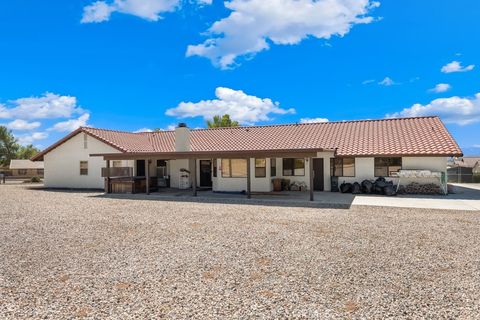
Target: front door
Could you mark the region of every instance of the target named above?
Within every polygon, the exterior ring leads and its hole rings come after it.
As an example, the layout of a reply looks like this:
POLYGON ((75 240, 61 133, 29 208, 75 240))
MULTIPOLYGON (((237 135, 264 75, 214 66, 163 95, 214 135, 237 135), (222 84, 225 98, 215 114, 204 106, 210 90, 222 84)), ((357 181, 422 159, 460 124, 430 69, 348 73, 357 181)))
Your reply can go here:
POLYGON ((322 158, 314 158, 313 161, 313 167, 314 179, 313 183, 314 187, 313 189, 316 191, 323 191, 324 189, 324 159, 322 158))
POLYGON ((143 177, 145 176, 145 160, 137 160, 136 163, 136 176, 143 177))
POLYGON ((200 160, 200 186, 203 187, 212 187, 212 167, 211 169, 212 164, 211 160, 200 160))

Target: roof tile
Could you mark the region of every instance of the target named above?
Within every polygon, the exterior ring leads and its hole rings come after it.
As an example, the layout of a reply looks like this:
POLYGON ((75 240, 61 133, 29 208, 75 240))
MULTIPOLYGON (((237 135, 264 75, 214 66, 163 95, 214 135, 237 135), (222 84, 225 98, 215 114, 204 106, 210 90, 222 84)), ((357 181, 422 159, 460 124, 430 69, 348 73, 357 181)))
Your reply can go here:
MULTIPOLYGON (((411 155, 433 155, 456 156, 461 155, 462 151, 438 117, 418 117, 414 118, 406 118, 299 124, 203 129, 191 129, 191 145, 192 151, 227 151, 260 150, 315 149, 337 150, 337 156, 411 155)), ((148 132, 136 133, 90 128, 78 129, 96 137, 123 152, 140 153, 175 152, 175 131, 148 132)), ((62 140, 42 152, 41 156, 66 140, 62 140)))

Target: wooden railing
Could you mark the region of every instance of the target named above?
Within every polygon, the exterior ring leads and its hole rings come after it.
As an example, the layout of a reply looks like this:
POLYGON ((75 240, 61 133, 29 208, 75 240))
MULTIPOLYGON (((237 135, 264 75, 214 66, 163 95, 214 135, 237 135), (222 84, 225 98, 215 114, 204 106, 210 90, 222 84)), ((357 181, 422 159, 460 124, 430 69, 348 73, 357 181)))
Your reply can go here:
POLYGON ((113 177, 133 177, 133 167, 112 167, 108 168, 102 168, 102 173, 101 171, 102 177, 110 178, 113 177))

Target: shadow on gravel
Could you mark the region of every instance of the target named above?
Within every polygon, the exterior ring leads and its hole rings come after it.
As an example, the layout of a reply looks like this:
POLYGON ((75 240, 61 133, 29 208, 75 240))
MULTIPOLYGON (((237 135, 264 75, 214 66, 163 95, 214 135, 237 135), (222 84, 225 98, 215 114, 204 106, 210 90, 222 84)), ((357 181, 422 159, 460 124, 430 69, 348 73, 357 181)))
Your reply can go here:
POLYGON ((201 203, 228 204, 233 204, 261 206, 267 206, 301 208, 316 208, 339 209, 348 209, 351 207, 352 201, 340 203, 315 201, 311 202, 307 200, 299 199, 264 199, 266 198, 258 199, 253 194, 252 199, 240 198, 217 197, 205 196, 200 195, 196 197, 184 195, 158 195, 154 194, 149 195, 141 194, 103 194, 99 195, 91 195, 92 198, 118 199, 129 200, 142 200, 172 202, 201 203))
POLYGON ((103 189, 82 189, 62 188, 49 188, 45 187, 42 185, 27 185, 26 184, 25 189, 29 190, 38 191, 50 192, 57 193, 86 193, 99 192, 103 192, 103 189))

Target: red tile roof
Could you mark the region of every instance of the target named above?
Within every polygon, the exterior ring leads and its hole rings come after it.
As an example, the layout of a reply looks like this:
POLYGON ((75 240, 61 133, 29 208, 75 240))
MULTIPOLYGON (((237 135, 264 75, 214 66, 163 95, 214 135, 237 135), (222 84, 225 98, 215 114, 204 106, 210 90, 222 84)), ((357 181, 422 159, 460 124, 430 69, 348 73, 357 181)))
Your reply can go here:
MULTIPOLYGON (((419 117, 415 118, 407 118, 334 122, 241 127, 205 129, 197 129, 191 130, 191 151, 220 151, 317 149, 336 150, 338 156, 370 156, 395 155, 402 156, 415 155, 460 156, 462 151, 438 117, 419 117)), ((48 152, 74 135, 82 131, 93 136, 123 152, 134 153, 148 153, 175 152, 175 131, 147 132, 135 133, 89 128, 80 128, 71 134, 45 150, 34 159, 39 160, 48 152)))

